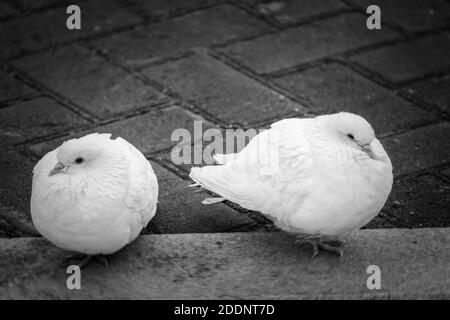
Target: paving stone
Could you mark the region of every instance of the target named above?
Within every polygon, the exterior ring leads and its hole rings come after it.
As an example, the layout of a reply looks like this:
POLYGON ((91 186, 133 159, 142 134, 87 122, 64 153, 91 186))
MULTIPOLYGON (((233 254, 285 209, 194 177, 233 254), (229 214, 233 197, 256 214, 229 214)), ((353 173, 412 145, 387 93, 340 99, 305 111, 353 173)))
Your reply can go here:
POLYGON ((103 59, 85 49, 75 45, 71 45, 57 49, 40 53, 23 58, 14 61, 14 65, 52 90, 57 92, 96 116, 104 119, 118 113, 122 113, 149 106, 164 100, 163 96, 152 88, 121 69, 109 64, 103 59))
POLYGON ((30 213, 17 210, 9 207, 5 207, 0 204, 0 238, 27 237, 38 237, 40 236, 33 224, 30 218, 30 213))
POLYGON ((140 12, 142 14, 151 19, 161 19, 166 18, 174 14, 178 14, 190 11, 204 7, 224 2, 224 0, 154 0, 150 1, 146 0, 127 0, 128 4, 135 6, 140 12))
POLYGON ((384 0, 380 0, 375 3, 370 0, 349 0, 366 11, 365 10, 369 5, 374 4, 379 5, 381 12, 381 16, 382 26, 383 28, 383 20, 400 26, 404 29, 410 32, 414 32, 438 28, 448 26, 450 21, 450 4, 444 0, 433 0, 429 1, 413 0, 398 0, 394 1, 384 0))
POLYGON ((160 165, 152 161, 152 166, 158 178, 159 190, 158 208, 155 216, 151 221, 146 231, 151 231, 157 233, 197 233, 220 232, 227 232, 256 226, 256 222, 244 214, 234 210, 224 204, 219 204, 212 206, 208 206, 200 203, 206 198, 211 196, 205 193, 194 193, 194 189, 187 187, 192 181, 184 180, 160 166, 160 165))
POLYGON ((350 59, 354 61, 371 71, 379 74, 388 80, 394 83, 399 83, 432 74, 441 72, 450 69, 450 56, 448 53, 450 49, 450 33, 448 32, 426 37, 414 41, 404 42, 384 47, 357 55, 350 59))
POLYGON ((184 59, 145 69, 142 72, 149 78, 154 80, 180 95, 183 99, 192 103, 224 122, 244 125, 272 118, 277 115, 295 112, 300 110, 301 106, 232 68, 204 54, 204 52, 184 59))
MULTIPOLYGON (((77 138, 93 132, 106 133, 111 133, 114 137, 119 136, 127 140, 143 153, 149 153, 168 148, 177 145, 179 141, 171 141, 172 132, 176 129, 182 128, 186 129, 191 133, 191 137, 194 137, 194 120, 202 120, 196 116, 177 107, 171 107, 163 110, 158 110, 123 120, 76 133, 60 138, 40 143, 30 146, 30 150, 40 156, 42 156, 59 146, 64 141, 73 138, 77 138)), ((209 125, 205 122, 205 129, 209 125)))
POLYGON ((26 98, 36 94, 35 90, 26 85, 22 83, 18 80, 8 75, 3 72, 0 72, 0 102, 2 102, 22 98, 26 98))
POLYGON ((30 219, 29 214, 29 207, 31 191, 32 171, 34 164, 20 153, 13 151, 9 152, 0 153, 0 170, 2 173, 0 176, 0 207, 12 208, 20 212, 21 215, 26 216, 30 219))
POLYGON ((88 122, 71 111, 59 105, 50 99, 45 97, 40 97, 5 108, 0 109, 0 146, 2 147, 13 144, 44 136, 52 133, 59 132, 80 126, 86 125, 88 122))
POLYGON ((450 76, 448 75, 443 77, 437 78, 433 78, 417 82, 407 87, 407 92, 419 97, 419 99, 428 103, 435 105, 440 110, 449 114, 450 114, 450 76))
POLYGON ((383 145, 389 155, 393 165, 394 171, 394 175, 402 175, 418 171, 435 166, 442 165, 450 162, 450 139, 447 138, 450 136, 450 122, 444 122, 438 124, 426 126, 409 131, 396 136, 389 137, 382 140, 383 145))
POLYGON ((398 227, 414 228, 431 227, 450 227, 450 184, 435 176, 431 175, 422 175, 420 176, 410 176, 395 180, 392 192, 384 209, 388 221, 398 227))
POLYGON ((442 170, 442 171, 441 173, 449 178, 450 178, 450 168, 449 168, 442 170))
POLYGON ((44 8, 56 5, 61 6, 72 4, 71 0, 16 0, 17 4, 21 9, 21 10, 26 11, 44 8))
MULTIPOLYGON (((17 4, 21 9, 23 11, 27 11, 46 8, 48 7, 57 6, 67 8, 68 5, 72 4, 76 4, 81 5, 77 3, 72 3, 72 1, 68 0, 16 0, 17 4)), ((83 2, 80 4, 83 5, 83 2)))
POLYGON ((287 30, 264 36, 251 40, 234 43, 223 49, 222 51, 259 73, 268 73, 316 60, 332 55, 359 48, 397 37, 397 34, 387 28, 379 30, 369 30, 365 27, 366 16, 355 13, 336 16, 287 30))
POLYGON ((230 5, 223 5, 213 8, 196 12, 166 21, 137 28, 131 31, 117 34, 110 37, 94 41, 93 45, 99 48, 105 53, 121 63, 131 67, 142 67, 160 57, 172 56, 195 47, 207 46, 262 32, 271 29, 265 23, 230 5))
POLYGON ((249 5, 259 14, 270 17, 275 20, 280 24, 285 25, 291 25, 296 23, 303 22, 321 15, 328 14, 348 8, 344 3, 331 0, 316 1, 310 0, 288 0, 284 1, 250 0, 244 0, 249 5))
POLYGON ((141 19, 132 13, 127 11, 112 1, 101 0, 99 1, 90 1, 78 3, 82 13, 81 30, 68 30, 66 26, 66 22, 68 15, 66 13, 66 7, 57 8, 40 13, 0 23, 0 45, 2 49, 0 52, 0 61, 6 59, 32 51, 48 47, 71 40, 83 38, 88 36, 138 23, 141 19))
POLYGON ((385 210, 385 208, 383 208, 380 213, 367 224, 363 227, 362 228, 363 230, 370 229, 391 229, 399 227, 395 225, 392 221, 387 218, 387 214, 385 210))
POLYGON ((276 83, 302 98, 311 102, 308 106, 313 112, 319 114, 346 111, 358 114, 366 118, 372 125, 378 135, 390 133, 400 130, 404 130, 437 120, 434 116, 399 97, 395 92, 387 90, 347 68, 338 64, 329 64, 321 67, 309 69, 305 71, 288 75, 275 80, 276 83))
MULTIPOLYGON (((109 267, 93 263, 81 271, 81 290, 68 290, 66 284, 68 275, 63 260, 67 253, 55 247, 42 238, 0 239, 0 299, 183 299, 342 299, 450 299, 450 276, 448 244, 450 240, 450 228, 421 228, 423 229, 367 230, 359 231, 345 237, 344 256, 340 259, 324 252, 311 260, 311 247, 295 245, 293 237, 281 232, 261 233, 232 233, 161 235, 144 235, 109 259, 109 267), (371 290, 367 288, 368 268, 373 264, 381 269, 381 290, 371 290)), ((290 318, 287 314, 282 318, 290 318)))
POLYGON ((5 18, 17 15, 18 14, 17 10, 16 10, 7 3, 2 1, 0 3, 0 18, 5 18))

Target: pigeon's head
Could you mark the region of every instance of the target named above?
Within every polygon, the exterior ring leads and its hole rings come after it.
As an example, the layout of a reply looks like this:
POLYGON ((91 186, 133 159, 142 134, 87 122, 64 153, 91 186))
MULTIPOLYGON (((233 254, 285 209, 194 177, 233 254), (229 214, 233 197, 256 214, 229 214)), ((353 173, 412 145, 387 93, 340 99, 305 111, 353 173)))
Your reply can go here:
POLYGON ((113 158, 115 148, 111 144, 113 140, 110 139, 110 134, 90 134, 78 139, 72 139, 65 142, 58 148, 56 157, 58 162, 53 169, 49 172, 49 176, 61 173, 75 174, 80 172, 84 172, 87 170, 100 168, 108 164, 109 159, 113 158))
POLYGON ((372 155, 371 143, 376 139, 374 131, 371 125, 362 117, 355 114, 344 112, 339 113, 326 116, 326 121, 329 132, 341 142, 351 147, 372 155))

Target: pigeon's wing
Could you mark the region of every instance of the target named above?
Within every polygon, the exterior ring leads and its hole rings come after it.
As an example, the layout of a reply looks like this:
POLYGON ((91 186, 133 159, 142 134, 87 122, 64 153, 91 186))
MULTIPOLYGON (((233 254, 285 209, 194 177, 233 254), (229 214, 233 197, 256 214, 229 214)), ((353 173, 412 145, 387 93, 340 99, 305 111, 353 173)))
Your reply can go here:
POLYGON ((143 154, 132 145, 122 138, 116 138, 117 142, 123 145, 130 152, 129 161, 130 161, 129 182, 126 205, 131 217, 131 227, 132 229, 130 241, 134 239, 144 227, 146 227, 150 220, 155 215, 158 193, 158 185, 157 178, 150 164, 143 154))
POLYGON ((227 162, 223 165, 192 168, 190 175, 191 178, 205 188, 216 193, 224 198, 251 210, 257 210, 276 218, 284 212, 290 212, 306 194, 314 160, 308 136, 305 129, 311 120, 303 119, 287 119, 275 123, 272 128, 259 134, 232 160, 227 162))

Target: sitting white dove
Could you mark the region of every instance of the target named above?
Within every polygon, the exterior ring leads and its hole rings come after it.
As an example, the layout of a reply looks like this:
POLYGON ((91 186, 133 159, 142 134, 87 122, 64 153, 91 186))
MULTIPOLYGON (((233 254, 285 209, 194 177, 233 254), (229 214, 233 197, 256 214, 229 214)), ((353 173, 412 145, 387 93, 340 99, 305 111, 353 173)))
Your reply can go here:
POLYGON ((112 254, 134 240, 155 214, 157 205, 158 189, 157 179, 150 164, 139 150, 122 138, 110 139, 111 135, 94 133, 64 142, 61 146, 45 155, 34 168, 31 201, 31 213, 33 222, 38 232, 58 247, 86 255, 79 265, 83 267, 94 257, 101 258, 107 263, 103 255, 112 254))
POLYGON ((309 119, 286 119, 273 123, 270 129, 260 133, 238 154, 216 155, 215 159, 220 165, 215 166, 195 167, 191 169, 190 176, 196 183, 191 186, 201 186, 221 196, 207 199, 203 203, 210 204, 226 200, 232 201, 247 209, 259 211, 268 217, 282 230, 297 235, 299 242, 312 244, 314 258, 320 249, 330 251, 342 256, 340 235, 361 228, 377 215, 384 205, 391 190, 393 179, 391 162, 369 123, 362 117, 354 114, 342 112, 309 119))

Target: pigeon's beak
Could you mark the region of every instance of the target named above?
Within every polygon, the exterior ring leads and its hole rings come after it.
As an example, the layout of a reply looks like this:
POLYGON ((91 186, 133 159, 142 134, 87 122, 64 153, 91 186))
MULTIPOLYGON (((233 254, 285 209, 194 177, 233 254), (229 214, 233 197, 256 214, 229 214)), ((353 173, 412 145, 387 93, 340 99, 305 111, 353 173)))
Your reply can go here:
POLYGON ((49 176, 52 176, 61 172, 62 172, 62 170, 66 167, 63 164, 58 162, 53 169, 49 172, 49 176))
POLYGON ((376 157, 374 152, 373 151, 371 144, 366 144, 361 146, 362 150, 368 154, 372 159, 375 159, 376 157))

